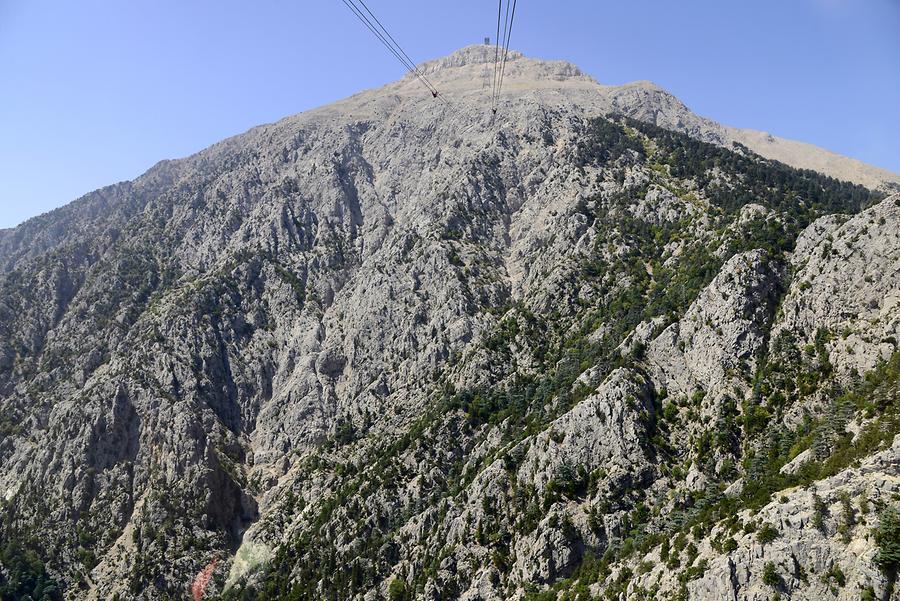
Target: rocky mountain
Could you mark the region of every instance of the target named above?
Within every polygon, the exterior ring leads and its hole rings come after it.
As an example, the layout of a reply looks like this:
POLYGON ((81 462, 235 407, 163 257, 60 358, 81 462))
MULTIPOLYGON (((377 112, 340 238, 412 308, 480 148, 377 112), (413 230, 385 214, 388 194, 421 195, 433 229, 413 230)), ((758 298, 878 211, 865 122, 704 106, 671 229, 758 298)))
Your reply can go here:
POLYGON ((0 236, 0 598, 67 599, 650 599, 897 599, 900 561, 900 391, 900 195, 890 195, 891 174, 785 142, 750 143, 753 137, 694 116, 671 95, 648 84, 602 87, 568 63, 537 61, 513 53, 496 119, 484 108, 493 51, 475 46, 422 66, 451 104, 436 102, 410 78, 239 135, 183 160, 161 162, 136 180, 104 188, 0 236))

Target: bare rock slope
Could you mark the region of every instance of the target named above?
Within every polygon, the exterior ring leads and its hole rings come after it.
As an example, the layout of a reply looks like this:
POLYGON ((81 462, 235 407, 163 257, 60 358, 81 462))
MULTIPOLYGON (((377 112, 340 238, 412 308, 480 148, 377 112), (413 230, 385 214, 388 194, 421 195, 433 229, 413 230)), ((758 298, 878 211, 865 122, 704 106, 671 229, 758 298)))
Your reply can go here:
POLYGON ((480 46, 422 65, 452 104, 435 101, 410 78, 239 135, 185 159, 162 162, 134 181, 107 187, 0 236, 0 597, 87 599, 418 599, 755 598, 869 594, 888 599, 896 576, 896 445, 900 356, 897 351, 900 198, 869 189, 884 182, 853 167, 843 181, 785 165, 723 128, 693 115, 673 97, 649 85, 602 87, 570 64, 512 56, 497 117, 484 108, 484 81, 493 56, 480 46))

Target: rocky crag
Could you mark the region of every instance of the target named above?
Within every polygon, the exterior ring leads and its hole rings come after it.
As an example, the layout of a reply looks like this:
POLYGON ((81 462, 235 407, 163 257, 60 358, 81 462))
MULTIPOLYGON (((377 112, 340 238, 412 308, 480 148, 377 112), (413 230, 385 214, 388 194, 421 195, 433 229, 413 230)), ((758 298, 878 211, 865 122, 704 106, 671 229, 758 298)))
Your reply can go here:
POLYGON ((900 195, 891 195, 896 176, 812 148, 752 143, 751 136, 704 120, 652 84, 602 87, 570 64, 512 56, 496 120, 484 108, 484 82, 493 53, 476 46, 422 66, 451 102, 449 107, 424 96, 411 78, 245 133, 183 160, 161 162, 137 180, 105 188, 0 235, 0 590, 3 599, 484 599, 883 599, 898 598, 900 461, 898 402, 900 314, 900 195))

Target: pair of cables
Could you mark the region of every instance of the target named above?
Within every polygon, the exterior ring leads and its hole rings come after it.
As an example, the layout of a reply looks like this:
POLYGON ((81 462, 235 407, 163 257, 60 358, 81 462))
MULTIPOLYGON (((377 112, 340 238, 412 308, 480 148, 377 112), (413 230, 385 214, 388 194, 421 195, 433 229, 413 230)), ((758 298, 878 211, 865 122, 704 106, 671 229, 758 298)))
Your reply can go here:
MULTIPOLYGON (((404 67, 407 71, 415 76, 428 90, 432 96, 452 108, 450 101, 443 95, 417 66, 392 35, 369 8, 364 0, 341 0, 360 21, 404 67)), ((491 94, 491 114, 496 115, 502 90, 509 53, 509 47, 517 6, 517 0, 498 0, 497 30, 491 94)))
POLYGON ((496 114, 502 89, 506 65, 509 53, 509 45, 515 17, 517 0, 499 0, 498 6, 497 29, 491 103, 492 114, 496 114), (501 33, 501 23, 502 25, 502 36, 501 33))
POLYGON ((427 77, 416 65, 391 34, 369 8, 363 0, 341 0, 354 14, 376 37, 399 62, 425 86, 432 95, 432 97, 441 101, 449 107, 451 106, 450 102, 444 97, 427 77))

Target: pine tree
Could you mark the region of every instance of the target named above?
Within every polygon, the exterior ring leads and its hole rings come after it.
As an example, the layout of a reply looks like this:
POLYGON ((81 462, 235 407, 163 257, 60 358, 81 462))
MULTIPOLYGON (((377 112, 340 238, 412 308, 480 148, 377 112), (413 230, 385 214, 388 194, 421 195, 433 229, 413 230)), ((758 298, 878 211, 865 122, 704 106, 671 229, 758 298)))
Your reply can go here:
POLYGON ((875 533, 875 539, 879 550, 874 560, 885 572, 896 572, 900 565, 900 510, 895 506, 890 506, 884 510, 881 516, 878 527, 875 533))

